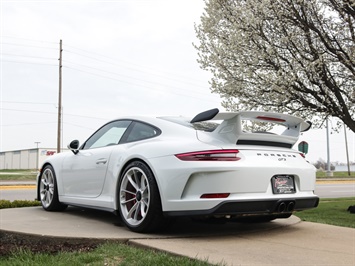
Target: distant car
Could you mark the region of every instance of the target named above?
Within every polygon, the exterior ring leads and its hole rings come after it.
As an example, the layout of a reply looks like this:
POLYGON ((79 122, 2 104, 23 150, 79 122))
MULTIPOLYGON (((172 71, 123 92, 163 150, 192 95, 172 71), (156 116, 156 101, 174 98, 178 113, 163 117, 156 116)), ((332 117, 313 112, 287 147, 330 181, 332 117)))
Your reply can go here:
POLYGON ((192 119, 181 117, 150 117, 128 116, 109 122, 99 129, 81 145, 76 139, 67 146, 72 151, 56 154, 45 161, 37 178, 37 197, 46 211, 62 211, 69 205, 93 208, 118 213, 125 224, 130 230, 138 232, 149 232, 160 228, 171 218, 181 216, 232 221, 245 218, 253 220, 268 221, 277 218, 288 218, 293 212, 317 207, 319 199, 314 193, 315 185, 315 167, 306 161, 303 154, 291 148, 297 142, 300 132, 309 130, 310 124, 297 117, 278 113, 258 112, 220 112, 216 108, 199 114, 192 119), (265 132, 245 132, 241 122, 246 120, 276 124, 284 128, 282 134, 273 134, 265 132))

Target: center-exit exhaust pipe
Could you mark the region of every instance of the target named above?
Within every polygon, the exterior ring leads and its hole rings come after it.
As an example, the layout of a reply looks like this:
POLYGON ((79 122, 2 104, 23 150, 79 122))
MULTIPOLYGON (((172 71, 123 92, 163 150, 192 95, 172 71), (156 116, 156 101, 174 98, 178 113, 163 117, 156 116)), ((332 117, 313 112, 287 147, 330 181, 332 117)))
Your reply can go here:
POLYGON ((282 213, 287 212, 291 212, 293 211, 295 206, 295 202, 293 201, 285 201, 285 202, 283 201, 282 203, 281 201, 277 207, 277 212, 282 213))

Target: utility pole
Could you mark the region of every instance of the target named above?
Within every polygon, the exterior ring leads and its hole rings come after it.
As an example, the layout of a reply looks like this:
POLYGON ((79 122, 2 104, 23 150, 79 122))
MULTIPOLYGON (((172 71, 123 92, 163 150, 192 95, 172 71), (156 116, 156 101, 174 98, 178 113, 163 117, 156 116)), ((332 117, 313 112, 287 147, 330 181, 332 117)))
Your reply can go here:
POLYGON ((348 144, 346 130, 346 126, 344 122, 344 126, 345 142, 346 150, 347 164, 348 172, 348 176, 351 176, 350 169, 349 155, 348 148, 348 144))
POLYGON ((326 122, 326 126, 327 142, 327 170, 326 174, 329 178, 329 176, 333 176, 332 171, 331 173, 330 160, 330 154, 329 137, 329 125, 328 118, 327 116, 326 122))
POLYGON ((61 149, 61 133, 62 115, 62 50, 63 52, 62 45, 62 40, 60 40, 60 44, 59 63, 59 88, 58 107, 58 122, 57 141, 57 153, 60 153, 61 149))

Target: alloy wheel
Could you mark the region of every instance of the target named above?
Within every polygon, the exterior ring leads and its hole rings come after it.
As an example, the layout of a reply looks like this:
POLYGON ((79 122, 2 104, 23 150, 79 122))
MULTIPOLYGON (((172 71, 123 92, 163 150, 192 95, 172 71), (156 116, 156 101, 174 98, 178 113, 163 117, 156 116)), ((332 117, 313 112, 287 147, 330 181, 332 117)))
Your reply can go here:
POLYGON ((127 223, 133 226, 137 226, 143 222, 149 210, 150 204, 150 196, 151 198, 149 182, 147 177, 143 170, 138 167, 131 167, 125 174, 122 179, 120 190, 120 202, 122 215, 127 223))
POLYGON ((48 167, 47 169, 45 169, 41 177, 40 186, 40 198, 42 203, 45 208, 49 207, 52 201, 53 201, 54 193, 54 176, 52 172, 48 167))

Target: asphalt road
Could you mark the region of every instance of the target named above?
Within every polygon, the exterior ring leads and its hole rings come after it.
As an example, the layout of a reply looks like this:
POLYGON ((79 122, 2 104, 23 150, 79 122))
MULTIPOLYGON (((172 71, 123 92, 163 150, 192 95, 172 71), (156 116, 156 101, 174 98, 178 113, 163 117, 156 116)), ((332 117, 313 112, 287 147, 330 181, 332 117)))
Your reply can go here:
POLYGON ((12 201, 17 200, 34 200, 36 196, 36 189, 32 187, 27 186, 27 188, 24 186, 19 189, 12 188, 4 189, 5 188, 0 186, 0 200, 8 200, 12 201))
MULTIPOLYGON (((355 197, 355 182, 348 183, 341 183, 321 184, 317 184, 315 192, 320 198, 330 198, 351 197, 355 197)), ((16 186, 5 189, 6 186, 0 186, 0 200, 3 199, 12 201, 15 200, 35 200, 36 194, 34 186, 26 186, 21 186, 20 188, 16 188, 16 186)))
POLYGON ((319 196, 321 198, 332 198, 351 197, 355 197, 355 182, 351 183, 344 183, 324 184, 317 184, 316 187, 315 194, 319 196))

